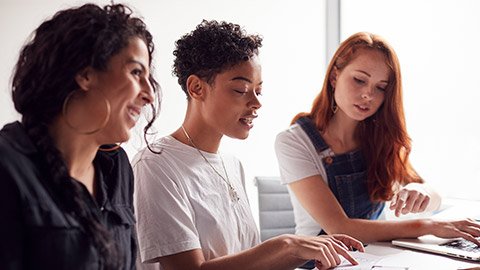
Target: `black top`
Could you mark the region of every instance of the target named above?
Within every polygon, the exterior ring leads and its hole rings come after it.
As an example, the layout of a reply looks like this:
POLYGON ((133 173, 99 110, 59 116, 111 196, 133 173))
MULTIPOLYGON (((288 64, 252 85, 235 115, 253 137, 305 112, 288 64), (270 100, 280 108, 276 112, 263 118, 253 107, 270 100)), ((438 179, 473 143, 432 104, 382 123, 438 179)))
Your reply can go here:
MULTIPOLYGON (((93 246, 93 241, 72 214, 63 210, 64 208, 52 192, 51 182, 46 179, 45 169, 39 165, 41 157, 22 125, 18 122, 5 125, 0 134, 0 269, 101 269, 101 264, 97 250, 93 246)), ((90 209, 92 216, 96 217, 114 236, 120 249, 119 259, 123 260, 124 269, 135 269, 136 249, 133 208, 133 173, 127 156, 122 148, 108 152, 98 152, 94 160, 97 188, 97 201, 92 197, 84 185, 80 184, 84 194, 82 195, 90 209)))

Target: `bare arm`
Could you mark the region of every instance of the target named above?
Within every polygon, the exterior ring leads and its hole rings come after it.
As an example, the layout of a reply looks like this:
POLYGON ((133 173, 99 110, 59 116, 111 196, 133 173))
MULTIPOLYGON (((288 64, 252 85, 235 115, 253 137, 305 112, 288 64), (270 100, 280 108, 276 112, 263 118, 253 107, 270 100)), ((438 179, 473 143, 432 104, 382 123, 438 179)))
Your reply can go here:
POLYGON ((330 234, 340 233, 349 235, 364 242, 387 241, 398 238, 416 237, 428 234, 433 234, 440 237, 450 238, 453 237, 463 237, 480 245, 480 242, 474 239, 474 236, 480 236, 480 225, 472 221, 466 220, 454 222, 443 222, 426 219, 397 221, 377 220, 352 219, 348 217, 328 186, 320 175, 315 175, 293 183, 289 184, 289 186, 302 205, 306 210, 325 231, 330 234))
POLYGON ((344 235, 313 237, 290 235, 283 235, 268 240, 250 249, 239 253, 221 257, 206 261, 204 257, 201 249, 197 249, 159 258, 157 259, 165 270, 181 269, 204 270, 229 269, 233 270, 240 269, 260 270, 271 269, 293 269, 303 264, 310 259, 315 259, 321 263, 325 268, 334 267, 340 263, 340 255, 344 257, 352 263, 357 263, 347 252, 351 246, 363 251, 363 245, 355 239, 344 235))

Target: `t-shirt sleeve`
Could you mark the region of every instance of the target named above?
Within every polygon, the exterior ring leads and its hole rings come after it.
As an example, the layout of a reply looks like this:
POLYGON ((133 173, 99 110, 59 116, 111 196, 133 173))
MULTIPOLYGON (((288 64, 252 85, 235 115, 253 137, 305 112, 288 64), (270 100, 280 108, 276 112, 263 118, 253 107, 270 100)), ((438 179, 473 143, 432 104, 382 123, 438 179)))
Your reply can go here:
POLYGON ((294 130, 290 128, 278 134, 275 141, 275 149, 279 167, 282 184, 288 184, 320 173, 314 161, 314 157, 312 157, 311 151, 309 151, 307 143, 311 143, 303 140, 296 134, 294 130))
POLYGON ((134 204, 136 213, 137 223, 137 233, 140 259, 142 263, 156 262, 156 258, 190 250, 201 248, 198 233, 195 226, 193 213, 184 190, 176 183, 177 173, 171 169, 167 161, 158 157, 141 159, 135 163, 133 167, 135 178, 134 204))

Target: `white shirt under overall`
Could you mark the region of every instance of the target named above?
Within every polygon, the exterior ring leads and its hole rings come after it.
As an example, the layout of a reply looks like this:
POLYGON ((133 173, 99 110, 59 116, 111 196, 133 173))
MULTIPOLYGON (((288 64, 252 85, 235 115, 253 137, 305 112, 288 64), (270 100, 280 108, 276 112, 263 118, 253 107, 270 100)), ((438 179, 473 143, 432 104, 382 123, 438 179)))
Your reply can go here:
MULTIPOLYGON (((279 133, 276 138, 275 145, 275 150, 279 165, 282 184, 288 184, 316 175, 320 175, 324 181, 328 184, 327 176, 322 161, 325 157, 334 155, 333 151, 329 148, 319 153, 316 150, 308 136, 299 124, 294 124, 287 129, 279 133)), ((304 208, 293 193, 287 185, 295 215, 295 222, 296 224, 295 233, 300 235, 316 236, 322 229, 319 225, 304 208)))

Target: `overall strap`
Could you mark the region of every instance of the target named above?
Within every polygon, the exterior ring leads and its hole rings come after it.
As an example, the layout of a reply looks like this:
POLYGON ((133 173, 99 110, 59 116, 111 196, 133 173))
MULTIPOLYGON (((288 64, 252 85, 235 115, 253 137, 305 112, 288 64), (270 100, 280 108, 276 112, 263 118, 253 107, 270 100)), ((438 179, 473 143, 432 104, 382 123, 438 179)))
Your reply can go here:
POLYGON ((320 134, 313 122, 312 122, 310 118, 309 118, 305 116, 300 118, 294 123, 298 123, 301 127, 309 137, 317 152, 318 153, 319 153, 330 147, 328 145, 320 134))

